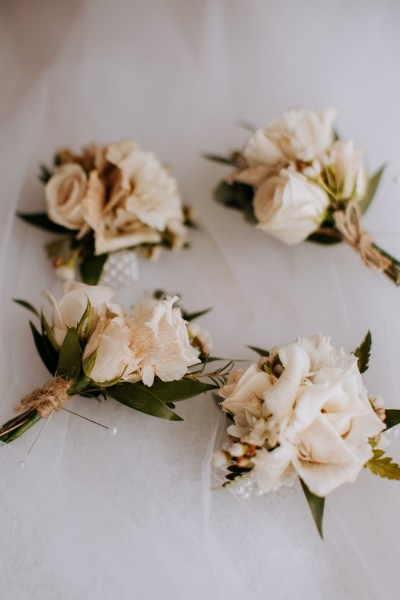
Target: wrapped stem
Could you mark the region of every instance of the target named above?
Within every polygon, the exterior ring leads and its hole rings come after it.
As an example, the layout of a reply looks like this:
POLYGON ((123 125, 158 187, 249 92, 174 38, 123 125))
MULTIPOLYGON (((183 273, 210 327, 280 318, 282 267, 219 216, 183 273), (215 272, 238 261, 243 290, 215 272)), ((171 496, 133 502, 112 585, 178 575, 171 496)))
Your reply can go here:
POLYGON ((0 442, 9 443, 13 441, 21 436, 42 418, 40 414, 34 409, 30 409, 15 417, 6 422, 0 429, 0 442))

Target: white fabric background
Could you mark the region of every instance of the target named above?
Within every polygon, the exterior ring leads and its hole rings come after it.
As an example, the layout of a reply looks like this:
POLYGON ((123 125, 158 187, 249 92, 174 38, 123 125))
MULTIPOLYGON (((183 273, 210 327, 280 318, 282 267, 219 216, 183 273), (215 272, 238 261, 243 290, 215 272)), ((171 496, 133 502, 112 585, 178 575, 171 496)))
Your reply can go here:
MULTIPOLYGON (((15 209, 41 209, 44 191, 36 179, 37 163, 50 161, 54 149, 61 145, 79 146, 91 140, 107 141, 131 137, 172 165, 185 200, 200 210, 204 231, 193 236, 192 249, 179 255, 165 254, 157 264, 141 262, 141 278, 134 287, 118 291, 118 299, 127 305, 157 287, 182 293, 187 308, 215 307, 203 322, 212 332, 217 354, 251 358, 245 344, 268 346, 320 331, 350 351, 371 327, 374 342, 371 366, 366 378, 370 393, 383 395, 388 407, 400 407, 399 388, 400 291, 384 277, 367 270, 349 247, 323 248, 305 244, 290 249, 248 226, 238 214, 212 203, 211 190, 226 171, 201 159, 202 151, 224 152, 243 143, 247 134, 235 124, 242 118, 258 125, 293 105, 314 107, 333 105, 341 111, 336 125, 343 137, 353 137, 366 151, 372 170, 387 160, 387 171, 376 201, 364 221, 384 247, 400 256, 400 188, 392 179, 400 172, 399 35, 400 4, 395 0, 277 1, 210 0, 206 1, 2 0, 0 39, 1 204, 1 420, 7 419, 20 396, 46 380, 46 372, 34 350, 28 328, 28 315, 10 301, 19 296, 40 305, 42 289, 60 290, 41 248, 47 236, 14 219, 15 209)), ((72 402, 77 411, 119 429, 117 437, 67 413, 54 415, 23 470, 18 465, 37 430, 13 445, 0 447, 0 596, 18 600, 231 599, 397 599, 400 523, 399 516, 400 485, 362 473, 356 485, 343 486, 329 497, 325 517, 325 542, 319 540, 300 488, 294 488, 244 502, 229 491, 213 491, 209 462, 213 448, 219 445, 225 422, 208 396, 179 405, 185 423, 166 423, 134 412, 111 401, 100 404, 77 398, 72 402)), ((400 439, 392 435, 391 452, 400 460, 400 439)))

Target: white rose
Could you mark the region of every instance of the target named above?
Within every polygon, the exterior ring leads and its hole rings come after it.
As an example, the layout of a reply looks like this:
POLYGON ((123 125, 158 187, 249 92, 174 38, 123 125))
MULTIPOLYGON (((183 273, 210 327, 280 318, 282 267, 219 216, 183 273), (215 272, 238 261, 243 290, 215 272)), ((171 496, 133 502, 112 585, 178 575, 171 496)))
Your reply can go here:
POLYGON ((53 306, 53 311, 51 321, 51 325, 56 342, 61 346, 63 342, 68 329, 78 325, 87 307, 89 299, 94 310, 95 318, 108 306, 115 307, 111 302, 114 296, 114 291, 110 288, 103 286, 92 286, 83 284, 76 282, 67 282, 64 287, 65 292, 62 298, 57 302, 49 292, 46 294, 53 306))
POLYGON ((329 148, 333 141, 333 132, 332 123, 337 111, 333 108, 326 108, 318 111, 303 109, 294 109, 275 117, 264 127, 257 130, 249 140, 244 151, 244 155, 251 167, 263 166, 272 167, 279 165, 286 165, 295 161, 310 162, 324 154, 329 148))
POLYGON ((167 299, 159 301, 151 299, 144 300, 134 308, 132 315, 127 321, 133 335, 132 349, 140 362, 140 370, 144 385, 152 386, 155 375, 163 381, 180 380, 187 372, 189 366, 199 363, 198 352, 190 344, 186 323, 182 318, 180 309, 172 307, 179 297, 168 297, 167 299))
POLYGON ((259 222, 257 227, 288 244, 295 244, 304 240, 318 228, 323 219, 330 200, 324 190, 317 185, 309 181, 300 173, 287 169, 282 169, 279 174, 267 178, 256 191, 253 201, 254 213, 259 222))
POLYGON ((363 159, 363 150, 354 147, 354 143, 352 140, 344 141, 340 140, 335 142, 324 163, 333 171, 336 182, 337 195, 338 199, 343 199, 360 198, 365 194, 367 183, 367 173, 363 159))
POLYGON ((132 349, 133 342, 132 332, 126 324, 122 314, 108 309, 99 317, 96 327, 89 338, 83 354, 83 366, 85 374, 93 381, 100 385, 114 381, 118 379, 126 380, 139 379, 137 372, 139 361, 132 349))
POLYGON ((237 406, 231 402, 235 398, 236 387, 222 404, 230 405, 236 421, 230 432, 244 442, 252 443, 259 447, 252 460, 254 465, 253 476, 262 490, 268 491, 291 483, 297 474, 314 494, 324 497, 338 486, 355 480, 361 469, 373 454, 368 440, 381 432, 385 427, 372 408, 357 365, 357 358, 331 346, 329 337, 316 336, 276 349, 283 368, 282 376, 273 379, 262 389, 257 391, 258 405, 254 403, 254 392, 250 389, 237 406))
POLYGON ((47 183, 45 189, 45 194, 47 205, 47 212, 49 217, 53 222, 72 230, 79 230, 84 223, 82 212, 82 202, 86 193, 87 183, 87 177, 85 172, 79 164, 64 164, 56 169, 54 174, 47 183))
MULTIPOLYGON (((161 233, 165 231, 169 224, 183 221, 183 213, 175 179, 168 172, 159 162, 153 154, 141 151, 134 142, 125 141, 115 144, 111 144, 107 147, 106 156, 109 165, 113 165, 116 170, 109 177, 109 191, 99 177, 96 191, 85 200, 83 209, 86 222, 95 231, 95 253, 98 255, 103 253, 144 244, 159 244, 162 240, 161 233)), ((102 179, 108 176, 106 170, 102 179)))

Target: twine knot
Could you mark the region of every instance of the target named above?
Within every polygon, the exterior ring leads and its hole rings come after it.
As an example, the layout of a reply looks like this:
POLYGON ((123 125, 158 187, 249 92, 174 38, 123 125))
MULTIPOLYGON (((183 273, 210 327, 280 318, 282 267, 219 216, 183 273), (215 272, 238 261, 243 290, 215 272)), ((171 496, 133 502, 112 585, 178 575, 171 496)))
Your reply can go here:
POLYGON ((34 390, 22 398, 19 404, 15 406, 15 410, 18 412, 34 409, 43 418, 49 417, 53 412, 61 409, 63 405, 69 401, 71 397, 67 392, 71 385, 71 382, 64 379, 56 378, 48 382, 41 387, 34 390))
POLYGON ((374 246, 372 234, 362 229, 361 224, 361 212, 357 201, 352 200, 348 204, 345 210, 339 210, 334 212, 334 218, 336 227, 341 234, 344 241, 354 248, 360 254, 361 258, 366 266, 380 272, 385 271, 391 266, 392 262, 390 259, 380 253, 378 249, 374 246))

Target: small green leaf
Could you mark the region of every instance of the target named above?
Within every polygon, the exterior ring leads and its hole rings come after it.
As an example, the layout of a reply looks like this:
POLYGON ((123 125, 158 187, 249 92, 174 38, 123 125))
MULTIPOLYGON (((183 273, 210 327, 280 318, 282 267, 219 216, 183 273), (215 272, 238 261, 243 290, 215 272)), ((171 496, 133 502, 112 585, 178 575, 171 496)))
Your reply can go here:
POLYGON ((48 322, 43 312, 42 310, 40 316, 42 328, 42 334, 44 338, 48 340, 48 341, 56 352, 58 353, 59 351, 59 346, 54 336, 53 331, 48 322))
POLYGON ((353 353, 358 359, 358 365, 360 373, 364 373, 368 369, 371 347, 372 343, 372 339, 370 331, 368 331, 364 339, 360 345, 353 353))
POLYGON ((90 285, 96 285, 98 282, 101 276, 105 262, 106 262, 109 254, 103 254, 96 256, 93 254, 88 254, 82 261, 80 265, 80 271, 83 282, 90 285))
POLYGON ((199 318, 210 312, 212 309, 211 307, 197 312, 189 313, 187 312, 183 309, 181 309, 182 317, 185 320, 189 322, 199 318))
POLYGON ((30 326, 34 340, 36 348, 43 362, 51 374, 54 375, 56 371, 57 363, 57 355, 54 350, 44 336, 40 334, 34 324, 30 321, 30 326))
POLYGON ((324 245, 331 245, 336 244, 342 242, 342 237, 334 229, 330 230, 330 229, 325 231, 319 230, 307 237, 307 241, 324 245))
POLYGON ((18 212, 17 216, 26 222, 36 227, 49 232, 63 234, 71 234, 71 230, 69 230, 55 223, 49 219, 46 213, 22 213, 18 212))
POLYGON ((82 366, 82 351, 80 346, 78 334, 76 328, 69 328, 60 350, 57 368, 57 375, 63 378, 70 379, 77 381, 80 377, 82 366))
POLYGON ((194 379, 183 379, 178 381, 164 382, 157 380, 154 382, 150 389, 155 394, 165 403, 173 402, 172 403, 194 397, 217 388, 216 385, 204 383, 194 379))
POLYGON ((221 181, 214 191, 214 199, 218 202, 225 205, 225 206, 239 210, 243 212, 245 217, 250 223, 254 224, 258 222, 254 214, 253 203, 254 191, 252 187, 246 184, 238 183, 229 184, 225 181, 221 181))
POLYGON ((312 493, 302 479, 300 479, 301 485, 309 505, 316 525, 321 538, 323 538, 322 524, 324 508, 325 498, 322 498, 312 493))
POLYGON ((387 478, 391 480, 400 480, 400 465, 394 462, 392 458, 388 456, 384 456, 384 451, 382 450, 375 449, 373 457, 366 463, 365 467, 369 469, 374 475, 377 475, 383 478, 387 478))
POLYGON ((86 388, 92 384, 91 380, 85 374, 81 374, 81 375, 71 386, 68 391, 68 394, 72 396, 78 394, 79 394, 85 390, 86 388))
POLYGON ((257 347, 248 345, 249 346, 245 346, 258 354, 263 357, 268 357, 270 354, 271 353, 267 350, 262 349, 257 347))
POLYGON ((119 402, 129 407, 149 415, 174 421, 181 421, 182 419, 173 411, 152 391, 152 387, 149 388, 139 383, 132 383, 124 382, 107 388, 106 393, 119 402))
POLYGON ((386 431, 397 425, 400 424, 400 410, 396 409, 387 409, 385 410, 386 416, 384 423, 387 425, 386 431))
POLYGON ((232 166, 236 166, 236 165, 235 161, 229 158, 224 157, 217 155, 205 153, 206 154, 202 154, 202 157, 213 162, 215 162, 226 165, 232 166))
POLYGON ((87 300, 87 305, 85 310, 77 326, 77 330, 79 338, 82 341, 86 339, 89 334, 90 330, 93 320, 94 314, 94 310, 91 304, 89 296, 87 300))
POLYGON ((98 352, 98 348, 96 348, 93 352, 82 361, 82 366, 84 374, 88 377, 90 377, 96 361, 98 352))
POLYGON ((38 317, 40 318, 39 312, 37 310, 33 305, 26 301, 21 299, 13 299, 14 302, 25 308, 30 311, 38 317))
POLYGON ((53 174, 51 170, 46 166, 46 165, 43 164, 39 165, 40 172, 38 177, 40 181, 42 181, 45 185, 49 181, 53 174))
POLYGON ((361 212, 363 215, 367 211, 374 197, 378 187, 385 168, 385 164, 374 173, 368 181, 367 188, 366 192, 363 198, 358 201, 361 212))

